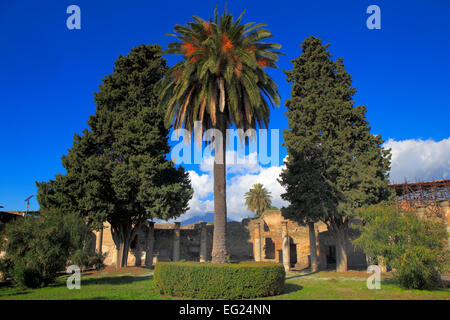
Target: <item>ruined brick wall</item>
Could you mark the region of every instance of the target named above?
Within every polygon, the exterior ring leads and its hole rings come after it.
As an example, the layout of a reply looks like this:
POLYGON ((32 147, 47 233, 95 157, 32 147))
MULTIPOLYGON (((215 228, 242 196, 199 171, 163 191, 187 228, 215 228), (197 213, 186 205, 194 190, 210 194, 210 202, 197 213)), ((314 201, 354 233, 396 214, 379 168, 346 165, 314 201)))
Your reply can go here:
MULTIPOLYGON (((320 269, 326 269, 335 268, 336 251, 336 241, 333 235, 330 231, 319 232, 318 241, 318 251, 319 265, 320 269)), ((345 248, 347 255, 347 263, 349 268, 363 268, 367 267, 367 259, 365 253, 360 249, 356 247, 352 244, 351 240, 357 237, 356 232, 349 232, 349 238, 346 243, 345 248)))
MULTIPOLYGON (((253 260, 253 245, 250 239, 250 232, 248 228, 248 219, 241 222, 228 222, 227 227, 227 241, 228 253, 231 260, 253 260)), ((200 251, 201 223, 180 227, 180 259, 190 261, 199 261, 200 251)), ((154 245, 153 254, 161 261, 169 261, 173 259, 174 229, 174 224, 154 224, 154 245)), ((148 243, 149 229, 148 225, 144 225, 137 231, 136 238, 132 240, 127 262, 131 266, 139 266, 145 264, 148 243)), ((109 224, 105 224, 103 235, 102 252, 106 254, 105 265, 115 265, 117 251, 112 237, 109 224)), ((212 244, 213 238, 213 224, 206 224, 207 238, 207 260, 211 259, 212 244)))
MULTIPOLYGON (((260 222, 260 230, 263 255, 263 260, 282 262, 282 240, 281 222, 286 220, 290 245, 290 261, 292 266, 298 269, 303 269, 308 267, 310 263, 310 255, 309 232, 309 227, 301 226, 296 222, 284 219, 279 210, 268 210, 258 219, 252 219, 249 224, 252 231, 251 241, 253 244, 255 223, 260 222)), ((326 224, 321 223, 315 223, 316 240, 316 244, 319 248, 318 238, 318 234, 327 230, 326 224)))
MULTIPOLYGON (((310 257, 309 228, 306 226, 302 226, 295 222, 284 219, 279 210, 265 211, 262 217, 250 220, 250 230, 252 230, 251 241, 253 244, 255 223, 260 222, 260 227, 261 241, 263 249, 263 260, 269 260, 282 262, 281 221, 287 221, 287 226, 290 245, 290 258, 291 266, 297 269, 303 269, 310 266, 310 257)), ((333 256, 335 245, 335 238, 324 223, 320 222, 315 224, 316 244, 318 251, 319 266, 321 269, 334 268, 333 261, 333 256)), ((346 249, 348 256, 348 266, 352 268, 361 268, 366 266, 366 256, 362 251, 354 247, 349 239, 346 245, 346 249)), ((350 239, 357 236, 350 232, 350 239)))
POLYGON ((104 226, 103 232, 102 253, 106 253, 106 257, 104 261, 105 265, 111 265, 115 264, 116 260, 116 257, 117 253, 115 244, 112 237, 111 231, 111 227, 109 223, 105 223, 104 226))
MULTIPOLYGON (((281 227, 281 222, 285 220, 279 210, 269 210, 264 213, 262 217, 255 219, 245 219, 240 222, 227 222, 227 246, 229 257, 232 261, 254 260, 254 250, 253 246, 256 222, 260 222, 260 230, 262 250, 262 259, 266 261, 273 261, 282 262, 281 227)), ((305 226, 301 226, 293 221, 287 221, 287 225, 290 244, 291 265, 299 270, 310 266, 309 229, 305 226)), ((180 227, 180 259, 190 261, 199 261, 201 232, 201 223, 180 227)), ((173 261, 174 229, 174 224, 154 224, 154 245, 153 254, 160 261, 173 261)), ((137 236, 132 243, 127 262, 129 266, 144 265, 146 258, 149 234, 149 225, 143 225, 137 232, 137 236)), ((323 223, 316 223, 315 228, 320 268, 332 267, 327 259, 330 254, 330 247, 336 246, 334 238, 323 223)), ((116 256, 116 248, 111 236, 110 227, 106 224, 104 229, 102 251, 107 254, 105 265, 114 265, 116 256)), ((361 267, 365 265, 365 254, 353 248, 350 241, 347 246, 349 267, 361 267)), ((213 224, 206 224, 207 236, 207 260, 211 259, 213 236, 213 224)))
MULTIPOLYGON (((245 219, 240 222, 228 222, 227 227, 227 244, 228 254, 230 255, 230 259, 236 261, 253 260, 253 246, 251 234, 251 231, 249 227, 250 219, 245 219)), ((212 244, 212 238, 209 242, 212 244)))

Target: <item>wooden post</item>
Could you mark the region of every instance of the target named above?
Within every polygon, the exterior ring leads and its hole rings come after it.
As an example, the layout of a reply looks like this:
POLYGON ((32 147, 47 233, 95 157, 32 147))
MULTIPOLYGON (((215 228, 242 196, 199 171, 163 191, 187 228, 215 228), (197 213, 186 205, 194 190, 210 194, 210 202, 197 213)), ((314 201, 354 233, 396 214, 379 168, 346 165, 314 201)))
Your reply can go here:
POLYGON ((154 222, 149 222, 149 227, 148 236, 146 257, 145 264, 147 267, 151 267, 153 264, 153 259, 154 241, 155 243, 154 234, 154 222))
POLYGON ((207 259, 207 233, 206 222, 202 222, 201 225, 201 230, 200 249, 200 262, 205 262, 207 259))
POLYGON ((262 260, 261 253, 261 245, 260 226, 260 222, 256 222, 255 224, 254 231, 254 257, 255 261, 259 262, 262 260))
POLYGON ((287 226, 287 221, 282 221, 282 246, 283 264, 286 271, 290 270, 290 247, 288 231, 287 226))
POLYGON ((174 236, 173 249, 173 261, 175 261, 175 262, 180 260, 180 222, 175 222, 174 236))

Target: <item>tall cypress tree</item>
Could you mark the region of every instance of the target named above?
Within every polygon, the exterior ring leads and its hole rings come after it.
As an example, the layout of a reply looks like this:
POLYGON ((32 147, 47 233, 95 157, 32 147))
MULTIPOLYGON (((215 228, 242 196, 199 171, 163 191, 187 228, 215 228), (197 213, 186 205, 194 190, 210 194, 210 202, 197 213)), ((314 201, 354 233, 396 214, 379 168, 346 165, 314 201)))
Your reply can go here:
POLYGON ((354 107, 353 95, 357 92, 351 85, 351 77, 345 70, 342 58, 333 61, 327 45, 323 45, 320 39, 310 36, 301 45, 302 55, 292 61, 294 66, 292 70, 286 71, 287 81, 292 83, 291 98, 285 103, 288 109, 289 129, 284 131, 284 138, 288 153, 286 168, 280 176, 280 182, 287 191, 281 197, 289 202, 289 206, 282 208, 283 215, 287 218, 295 220, 303 224, 311 224, 320 221, 324 222, 336 237, 337 271, 347 271, 347 255, 345 249, 348 237, 349 224, 356 208, 377 203, 388 198, 390 194, 388 183, 388 173, 390 166, 390 150, 381 149, 383 141, 380 136, 371 134, 369 124, 365 117, 366 108, 362 106, 354 107))
POLYGON ((126 266, 129 246, 139 226, 147 220, 155 218, 166 219, 177 217, 188 209, 188 202, 193 195, 188 175, 182 167, 177 168, 166 157, 170 150, 167 137, 169 132, 164 123, 165 109, 158 105, 158 96, 155 86, 162 78, 167 70, 165 59, 161 57, 161 48, 157 45, 142 45, 132 49, 128 56, 120 56, 116 62, 113 73, 103 79, 98 91, 95 95, 96 113, 90 117, 88 123, 90 130, 85 129, 82 135, 75 134, 73 146, 62 159, 63 165, 68 173, 55 175, 55 180, 38 183, 38 198, 41 208, 58 208, 64 211, 74 211, 86 217, 93 228, 99 228, 105 220, 110 223, 114 242, 118 250, 116 265, 120 267, 126 266))

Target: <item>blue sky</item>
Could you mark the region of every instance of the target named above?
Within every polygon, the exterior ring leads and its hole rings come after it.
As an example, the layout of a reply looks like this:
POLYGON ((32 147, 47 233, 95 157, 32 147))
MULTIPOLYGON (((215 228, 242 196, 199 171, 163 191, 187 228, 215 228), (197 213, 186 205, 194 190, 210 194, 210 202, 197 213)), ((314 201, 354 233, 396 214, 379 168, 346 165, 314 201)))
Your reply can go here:
MULTIPOLYGON (((82 131, 87 125, 88 117, 96 111, 92 93, 97 91, 101 78, 112 72, 113 64, 119 54, 126 55, 135 45, 157 43, 165 47, 173 39, 166 36, 176 23, 183 24, 192 20, 192 14, 206 19, 212 16, 216 2, 221 12, 225 1, 94 1, 73 0, 69 1, 1 1, 0 6, 0 38, 3 46, 0 52, 0 202, 7 210, 25 210, 25 197, 36 193, 35 181, 50 180, 56 173, 63 172, 61 157, 71 147, 74 134, 82 131), (66 26, 66 9, 71 3, 81 7, 81 30, 68 30, 66 26)), ((405 140, 419 158, 425 156, 416 150, 425 144, 430 147, 429 158, 435 155, 434 142, 444 158, 431 172, 415 178, 424 179, 447 174, 450 164, 449 134, 450 104, 449 99, 450 75, 450 2, 446 0, 426 1, 323 1, 227 1, 229 10, 236 15, 245 9, 244 22, 265 22, 286 55, 281 57, 278 70, 269 71, 279 86, 283 106, 271 113, 270 128, 287 128, 284 100, 289 98, 290 88, 282 71, 292 69, 290 61, 300 54, 299 44, 312 33, 331 45, 329 49, 334 57, 342 57, 356 89, 355 103, 368 106, 367 116, 374 133, 380 134, 394 146, 405 140), (369 30, 366 26, 366 9, 371 3, 381 7, 381 30, 369 30)), ((202 176, 198 165, 187 168, 202 176)), ((398 168, 409 168, 410 163, 398 163, 398 168)), ((176 61, 177 57, 167 57, 170 65, 176 61)), ((280 161, 285 157, 285 149, 280 149, 280 161)), ((38 204, 33 199, 31 209, 38 209, 38 204)), ((203 200, 208 201, 210 194, 206 191, 203 200)))

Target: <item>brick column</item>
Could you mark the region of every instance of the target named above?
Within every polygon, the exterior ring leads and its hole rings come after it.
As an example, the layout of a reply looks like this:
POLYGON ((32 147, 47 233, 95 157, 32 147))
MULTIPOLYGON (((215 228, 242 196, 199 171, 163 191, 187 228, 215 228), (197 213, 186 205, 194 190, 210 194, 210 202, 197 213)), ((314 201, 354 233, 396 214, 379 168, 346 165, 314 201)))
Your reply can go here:
POLYGON ((180 222, 175 222, 174 236, 173 249, 173 261, 179 261, 180 259, 180 222))
POLYGON ((381 272, 387 272, 387 267, 383 256, 379 256, 377 257, 378 261, 378 267, 379 267, 381 272))
POLYGON ((426 216, 426 207, 421 205, 416 208, 416 213, 419 218, 425 218, 426 216))
POLYGON ((200 249, 200 262, 205 262, 207 259, 207 232, 206 223, 204 222, 202 222, 201 226, 201 230, 200 249))
POLYGON ((446 226, 448 235, 448 248, 450 251, 450 201, 448 200, 441 200, 439 203, 439 205, 442 210, 444 222, 446 226))
POLYGON ((147 267, 151 267, 153 264, 153 254, 155 238, 154 237, 154 222, 149 222, 149 228, 147 242, 147 247, 145 264, 147 267))
POLYGON ((99 231, 96 232, 96 253, 98 254, 102 254, 102 250, 103 236, 103 224, 102 227, 99 231))
POLYGON ((262 261, 261 252, 261 241, 260 226, 260 222, 256 222, 255 224, 254 231, 254 240, 253 244, 254 250, 254 257, 255 261, 262 261))
POLYGON ((287 225, 287 221, 283 221, 281 222, 282 226, 282 247, 283 263, 285 270, 288 271, 290 267, 290 248, 288 232, 287 225))
POLYGON ((264 221, 261 223, 262 227, 262 231, 260 228, 260 238, 261 256, 261 261, 265 261, 264 260, 266 257, 266 242, 264 226, 264 221))

